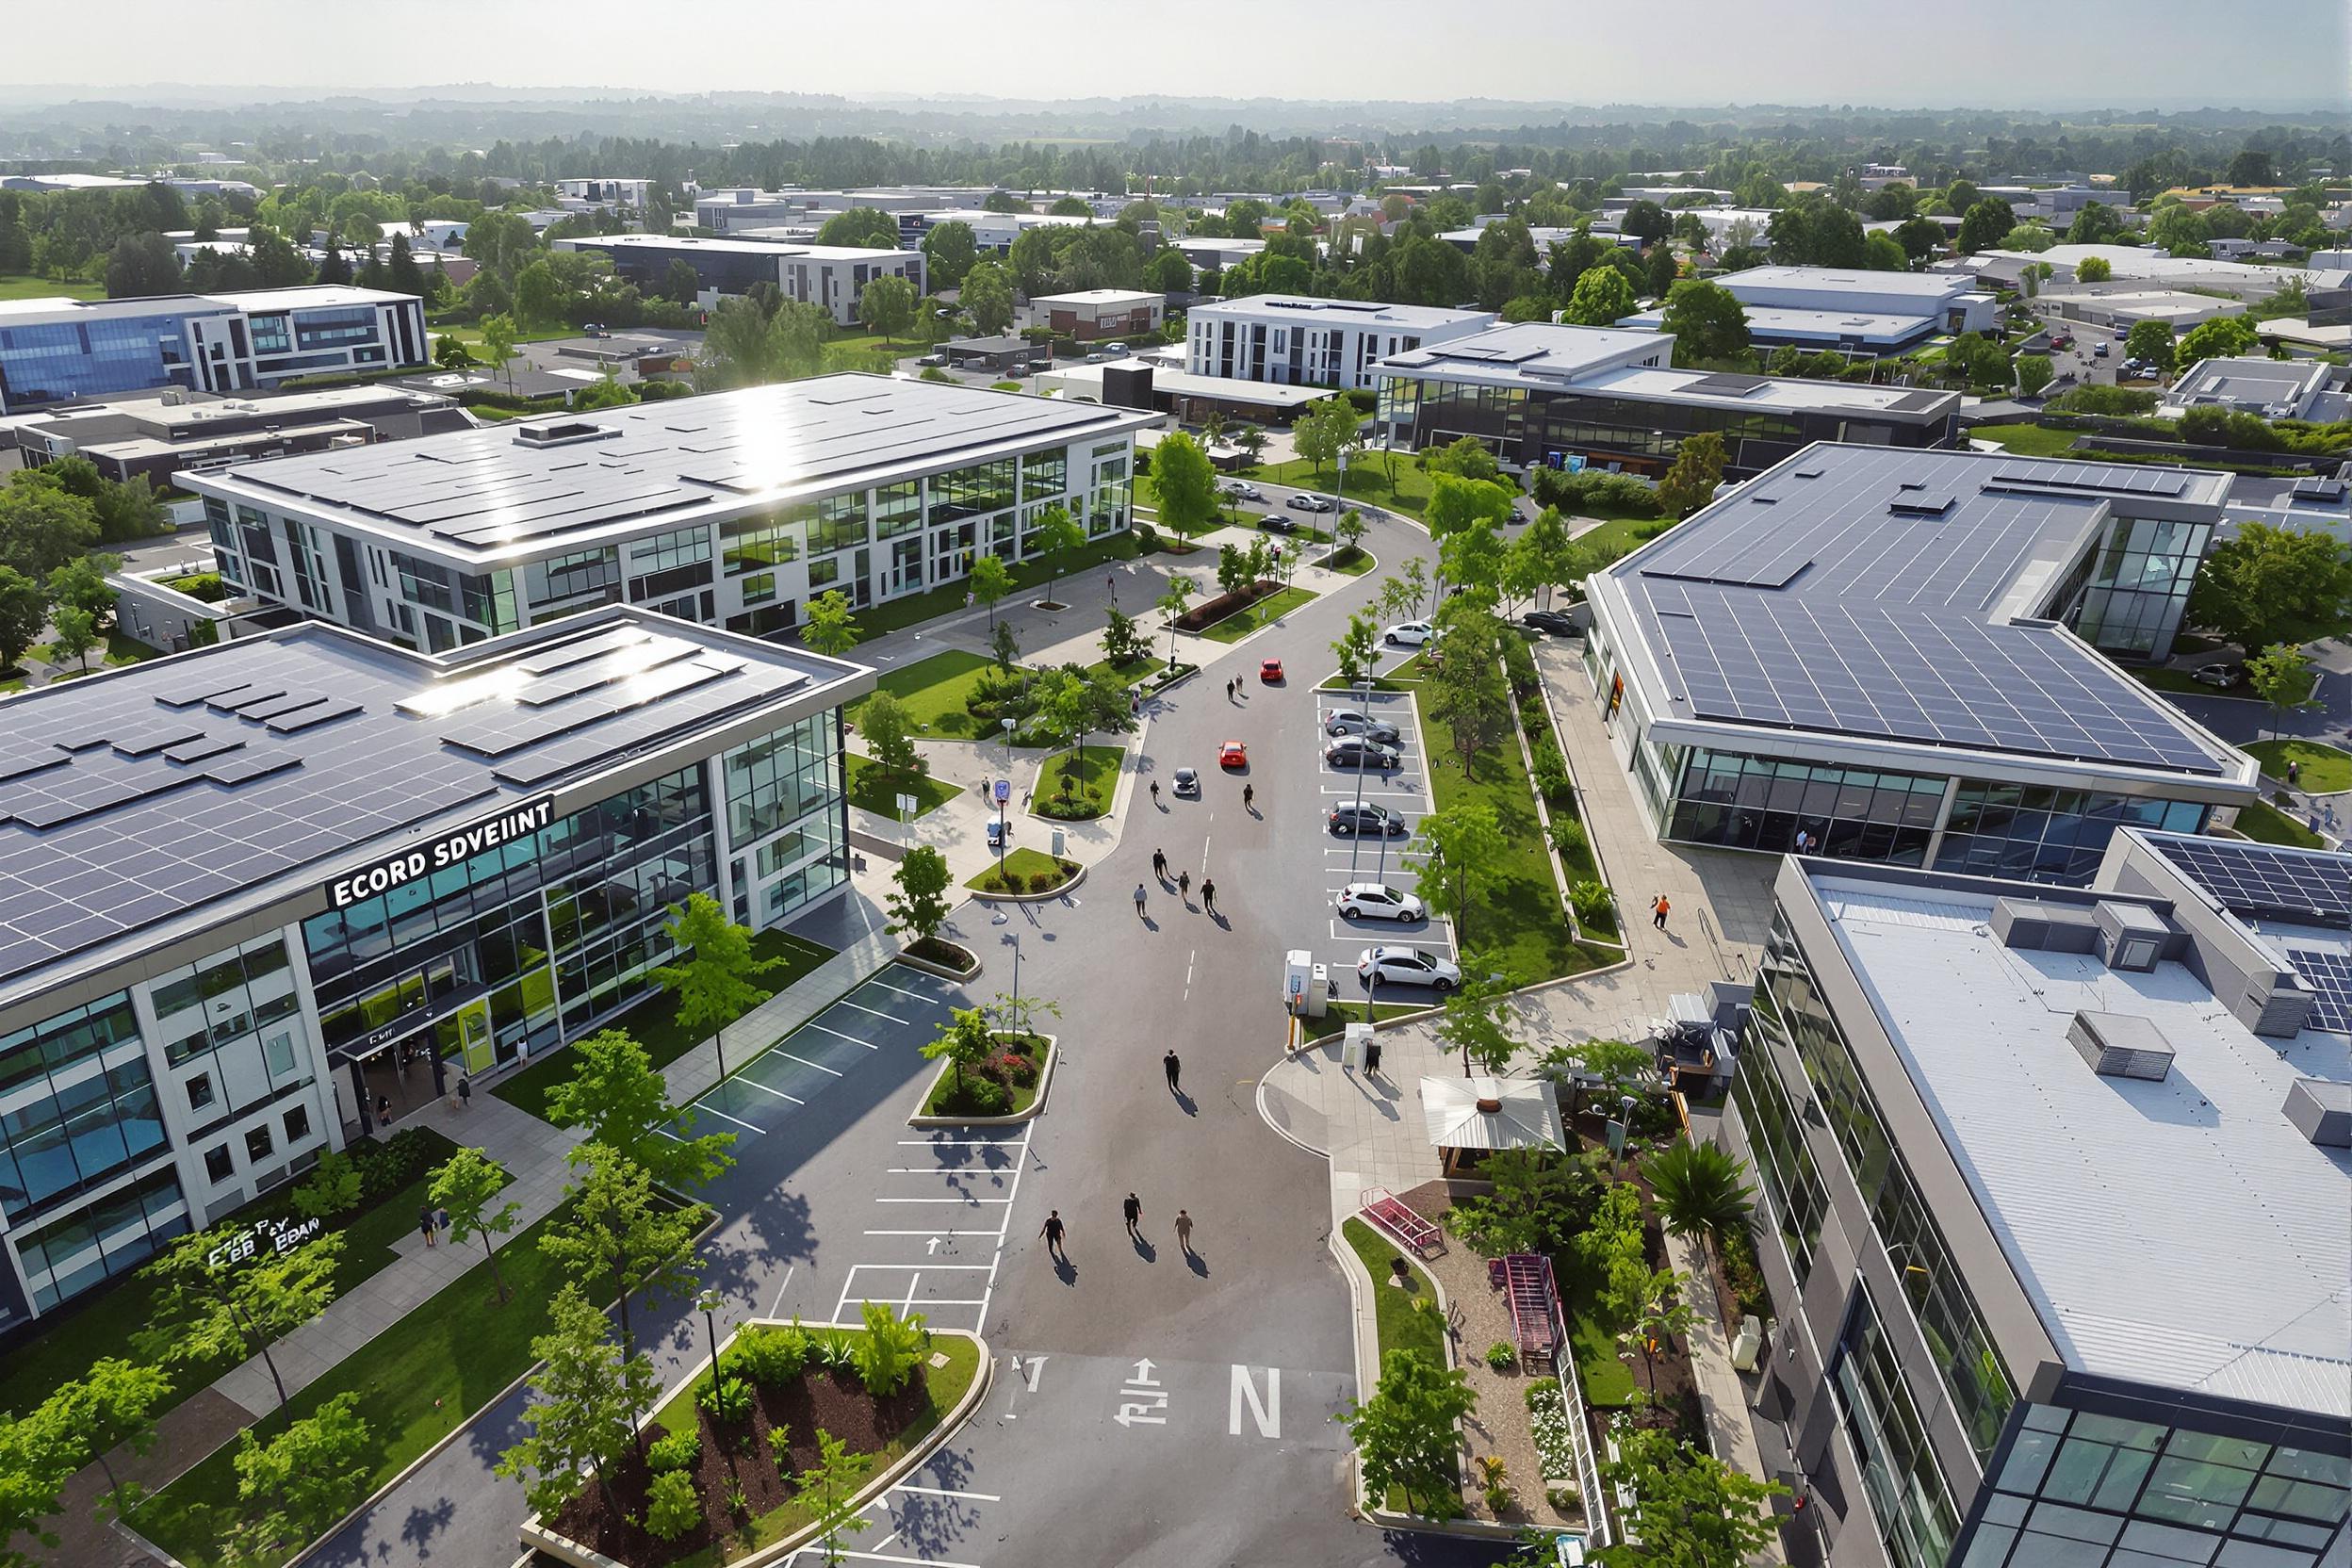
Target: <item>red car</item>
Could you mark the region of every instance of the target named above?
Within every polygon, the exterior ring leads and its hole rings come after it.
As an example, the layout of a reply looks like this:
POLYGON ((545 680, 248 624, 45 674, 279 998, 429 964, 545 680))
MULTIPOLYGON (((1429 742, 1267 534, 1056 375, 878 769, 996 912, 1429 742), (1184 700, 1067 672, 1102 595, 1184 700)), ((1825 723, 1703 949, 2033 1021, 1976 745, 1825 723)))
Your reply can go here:
POLYGON ((1282 662, 1278 659, 1268 659, 1262 662, 1260 671, 1260 678, 1263 682, 1271 683, 1279 683, 1284 680, 1282 662))
POLYGON ((1245 767, 1248 760, 1245 743, 1237 740, 1230 740, 1222 743, 1219 754, 1219 760, 1222 767, 1230 769, 1245 767))

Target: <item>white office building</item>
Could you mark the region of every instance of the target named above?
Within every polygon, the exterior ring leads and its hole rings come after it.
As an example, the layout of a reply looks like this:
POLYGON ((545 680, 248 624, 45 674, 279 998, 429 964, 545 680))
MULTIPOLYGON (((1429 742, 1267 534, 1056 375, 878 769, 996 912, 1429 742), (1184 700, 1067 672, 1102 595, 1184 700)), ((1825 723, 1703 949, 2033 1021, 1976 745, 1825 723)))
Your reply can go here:
MULTIPOLYGON (((1989 331, 1997 322, 1997 302, 1964 273, 1861 270, 1809 267, 1762 266, 1726 274, 1712 280, 1741 302, 1753 345, 1766 349, 1784 346, 1876 355, 1903 352, 1936 335, 1989 331)), ((1657 329, 1662 322, 1662 310, 1653 310, 1624 318, 1619 325, 1657 329)))
POLYGON ((645 292, 667 292, 671 264, 683 260, 695 270, 705 306, 715 304, 718 296, 745 293, 758 283, 775 284, 786 299, 822 305, 841 327, 856 325, 864 287, 877 277, 893 276, 906 278, 919 297, 925 289, 924 258, 920 252, 744 239, 718 239, 671 234, 619 234, 558 239, 555 248, 605 253, 612 260, 615 271, 645 292))
POLYGON ((2165 417, 2177 417, 2194 408, 2212 407, 2255 415, 2270 420, 2290 419, 2327 423, 2347 416, 2341 369, 2319 360, 2272 360, 2266 357, 2239 356, 2203 359, 2182 374, 2166 392, 2158 411, 2165 417))
POLYGON ((587 177, 560 179, 553 182, 554 188, 567 203, 580 203, 583 210, 603 207, 611 209, 642 208, 658 182, 641 178, 587 177))
POLYGON ((1495 313, 1282 295, 1259 295, 1195 306, 1189 314, 1185 368, 1189 374, 1277 384, 1332 386, 1347 390, 1371 389, 1379 384, 1378 364, 1389 356, 1484 330, 1497 321, 1495 313))

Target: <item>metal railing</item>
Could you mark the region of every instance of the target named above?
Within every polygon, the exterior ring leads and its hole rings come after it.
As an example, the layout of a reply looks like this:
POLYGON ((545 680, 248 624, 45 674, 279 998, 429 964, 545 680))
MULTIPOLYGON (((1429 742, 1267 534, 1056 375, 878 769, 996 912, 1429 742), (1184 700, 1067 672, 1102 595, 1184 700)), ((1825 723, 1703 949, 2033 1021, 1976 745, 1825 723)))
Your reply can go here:
POLYGON ((1586 1554, 1589 1561, 1594 1552, 1612 1544, 1614 1537, 1609 1513, 1607 1493, 1600 1473, 1591 1423, 1582 1397, 1562 1306, 1556 1294, 1550 1305, 1553 1373, 1561 1390, 1577 1485, 1581 1494, 1586 1525, 1586 1554))

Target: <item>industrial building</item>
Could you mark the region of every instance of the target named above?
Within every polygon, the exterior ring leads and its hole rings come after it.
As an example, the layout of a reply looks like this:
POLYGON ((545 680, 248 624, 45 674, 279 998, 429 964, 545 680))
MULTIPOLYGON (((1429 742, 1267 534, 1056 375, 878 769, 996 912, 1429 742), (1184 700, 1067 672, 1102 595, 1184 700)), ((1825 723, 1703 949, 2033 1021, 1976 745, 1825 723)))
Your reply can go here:
POLYGON ((0 446, 13 447, 23 466, 34 468, 70 454, 87 457, 106 478, 121 482, 142 475, 159 489, 171 487, 173 474, 263 458, 472 429, 473 419, 449 397, 382 384, 280 393, 245 399, 219 397, 179 389, 50 406, 40 413, 0 418, 0 446))
MULTIPOLYGON (((1902 353, 1938 335, 1989 331, 1996 323, 1996 301, 1965 273, 1858 270, 1793 266, 1764 266, 1725 274, 1711 280, 1739 299, 1745 312, 1751 345, 1765 350, 1787 345, 1811 351, 1832 351, 1877 358, 1902 353)), ((1656 329, 1662 324, 1662 311, 1654 309, 1621 319, 1619 326, 1656 329)))
POLYGON ((2275 420, 2289 419, 2328 423, 2347 416, 2342 369, 2319 360, 2273 360, 2266 357, 2238 356, 2202 360, 2184 370, 2165 392, 2157 411, 2165 417, 2177 417, 2194 408, 2213 407, 2275 420))
POLYGON ((1157 334, 1165 318, 1166 297, 1157 291, 1099 288, 1032 297, 1021 313, 1024 325, 1050 329, 1058 335, 1083 342, 1099 342, 1157 334))

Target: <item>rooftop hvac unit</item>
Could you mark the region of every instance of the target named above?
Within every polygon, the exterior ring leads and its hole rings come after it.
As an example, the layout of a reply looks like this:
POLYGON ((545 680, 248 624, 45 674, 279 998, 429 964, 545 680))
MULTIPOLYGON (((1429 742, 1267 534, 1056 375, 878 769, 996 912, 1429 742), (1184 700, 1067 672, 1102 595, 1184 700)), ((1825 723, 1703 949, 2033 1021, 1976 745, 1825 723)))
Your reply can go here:
POLYGON ((2099 953, 2109 969, 2121 972, 2143 972, 2153 970, 2175 934, 2162 915, 2146 906, 2103 899, 2094 908, 2099 937, 2099 953))
POLYGON ((2330 1148, 2352 1148, 2352 1084, 2306 1078, 2297 1080, 2291 1087, 2283 1107, 2287 1119, 2315 1146, 2330 1148))
POLYGON ((2084 1060, 2100 1075, 2159 1082, 2166 1079, 2175 1054, 2158 1026, 2144 1017, 2085 1010, 2077 1013, 2068 1027, 2067 1037, 2084 1060))

